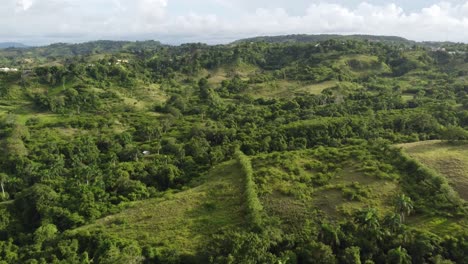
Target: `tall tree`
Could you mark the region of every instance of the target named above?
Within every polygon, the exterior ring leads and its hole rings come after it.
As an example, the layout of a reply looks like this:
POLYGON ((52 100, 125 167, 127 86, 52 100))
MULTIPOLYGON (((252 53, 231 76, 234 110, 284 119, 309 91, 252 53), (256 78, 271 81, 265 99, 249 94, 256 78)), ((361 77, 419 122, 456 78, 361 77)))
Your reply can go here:
POLYGON ((5 201, 6 197, 5 191, 4 189, 4 185, 8 180, 8 175, 5 173, 0 173, 0 185, 2 193, 2 197, 5 201))
POLYGON ((402 195, 398 195, 396 200, 395 205, 397 213, 399 213, 402 224, 403 223, 405 219, 405 215, 408 216, 412 213, 414 208, 413 203, 410 197, 409 197, 404 194, 400 194, 402 195))

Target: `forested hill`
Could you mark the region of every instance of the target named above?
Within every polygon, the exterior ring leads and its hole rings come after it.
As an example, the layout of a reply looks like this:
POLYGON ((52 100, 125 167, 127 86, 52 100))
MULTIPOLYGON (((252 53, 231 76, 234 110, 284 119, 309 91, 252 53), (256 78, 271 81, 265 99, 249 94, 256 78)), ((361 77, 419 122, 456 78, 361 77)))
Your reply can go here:
POLYGON ((0 51, 0 257, 0 263, 96 263, 299 263, 468 263, 468 151, 468 45, 459 44, 452 50, 432 49, 416 45, 396 45, 372 41, 332 39, 314 43, 291 43, 243 42, 231 45, 188 44, 173 46, 152 42, 94 42, 74 45, 60 44, 24 50, 8 49, 0 51))
POLYGON ((8 57, 12 59, 27 58, 33 58, 37 59, 51 57, 56 57, 89 56, 87 55, 126 52, 136 52, 144 50, 152 50, 163 45, 157 41, 139 41, 135 42, 127 41, 118 41, 102 40, 100 41, 95 41, 75 44, 63 43, 57 43, 45 46, 35 47, 20 46, 7 44, 3 47, 8 49, 0 50, 0 56, 8 57))
POLYGON ((413 45, 417 42, 400 37, 394 36, 386 36, 364 35, 345 35, 327 34, 313 35, 299 34, 297 35, 269 36, 263 36, 243 39, 235 41, 234 43, 266 42, 269 43, 304 43, 317 42, 324 41, 332 39, 339 40, 364 40, 376 42, 381 42, 389 44, 394 44, 413 45))
POLYGON ((28 46, 21 43, 13 42, 1 42, 0 45, 0 49, 9 48, 27 48, 28 46))
MULTIPOLYGON (((177 48, 177 46, 162 44, 161 42, 152 40, 144 41, 121 41, 102 40, 72 44, 68 43, 57 43, 45 46, 31 47, 26 46, 19 43, 0 43, 0 66, 5 67, 23 67, 27 68, 33 66, 44 65, 63 64, 69 58, 79 56, 85 56, 111 54, 125 53, 134 54, 141 54, 166 47, 170 47, 177 48)), ((402 46, 408 48, 416 45, 422 47, 430 49, 444 49, 448 51, 466 51, 466 45, 460 43, 442 42, 418 42, 395 36, 353 35, 306 35, 267 36, 257 37, 238 40, 228 45, 238 45, 262 42, 273 44, 306 44, 314 43, 315 45, 325 41, 367 41, 389 45, 402 46)), ((187 46, 187 44, 183 44, 179 47, 187 46)), ((194 44, 203 46, 205 44, 194 44)))

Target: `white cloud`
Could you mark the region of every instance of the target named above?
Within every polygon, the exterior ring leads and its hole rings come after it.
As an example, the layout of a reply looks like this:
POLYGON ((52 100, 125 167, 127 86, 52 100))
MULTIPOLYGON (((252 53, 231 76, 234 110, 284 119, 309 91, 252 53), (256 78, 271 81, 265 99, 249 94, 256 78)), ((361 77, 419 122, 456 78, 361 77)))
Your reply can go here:
POLYGON ((190 11, 189 1, 183 0, 184 5, 183 14, 173 12, 177 9, 176 2, 181 0, 2 0, 0 11, 0 40, 34 39, 72 41, 96 39, 146 38, 163 39, 189 37, 193 40, 209 41, 210 39, 227 38, 233 39, 246 36, 303 33, 309 34, 324 33, 397 35, 417 40, 447 40, 468 42, 468 0, 458 4, 447 2, 440 2, 411 12, 396 4, 377 5, 364 2, 351 8, 343 5, 324 2, 312 1, 301 14, 290 14, 285 5, 286 1, 273 1, 278 7, 265 8, 267 1, 261 0, 244 1, 210 0, 196 1, 193 5, 213 4, 236 13, 228 16, 216 9, 212 8, 204 13, 190 11), (249 1, 252 8, 257 3, 261 8, 242 9, 249 1))
POLYGON ((33 4, 33 0, 17 0, 16 3, 17 7, 17 11, 25 11, 29 9, 32 5, 33 4))
POLYGON ((364 2, 352 9, 340 5, 324 3, 311 4, 303 16, 293 16, 286 14, 284 10, 261 10, 253 16, 247 16, 248 23, 241 23, 241 33, 246 27, 248 32, 259 34, 304 33, 333 33, 352 34, 357 33, 387 35, 397 35, 418 40, 448 40, 468 42, 468 1, 462 4, 451 4, 447 2, 442 2, 422 9, 417 12, 406 13, 401 7, 394 4, 382 5, 374 5, 364 2))

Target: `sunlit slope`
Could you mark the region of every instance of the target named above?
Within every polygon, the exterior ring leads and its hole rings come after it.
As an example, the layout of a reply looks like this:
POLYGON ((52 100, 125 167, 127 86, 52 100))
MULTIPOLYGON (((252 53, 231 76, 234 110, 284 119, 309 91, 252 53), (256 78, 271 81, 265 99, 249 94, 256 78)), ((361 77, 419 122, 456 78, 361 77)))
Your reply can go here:
POLYGON ((400 145, 407 153, 425 165, 439 173, 441 175, 446 177, 450 184, 459 194, 463 199, 468 200, 468 144, 460 142, 456 143, 447 143, 440 141, 425 141, 423 142, 419 142, 400 145))
POLYGON ((312 150, 285 152, 258 156, 253 159, 253 166, 255 170, 256 180, 260 196, 268 215, 279 218, 286 229, 292 228, 297 229, 302 227, 309 219, 318 214, 336 220, 346 217, 363 208, 373 207, 383 214, 393 210, 393 198, 401 191, 398 182, 399 176, 394 168, 388 164, 379 162, 376 157, 362 149, 353 147, 341 148, 330 148, 320 147, 312 150))
POLYGON ((120 213, 99 220, 94 224, 80 228, 76 231, 100 231, 120 237, 138 240, 141 245, 150 245, 170 249, 175 249, 182 254, 191 255, 208 243, 211 236, 221 230, 243 226, 245 217, 242 196, 242 179, 237 161, 231 161, 217 166, 211 170, 207 176, 202 179, 203 183, 197 187, 174 194, 168 194, 161 198, 133 203, 130 208, 124 210, 120 213))

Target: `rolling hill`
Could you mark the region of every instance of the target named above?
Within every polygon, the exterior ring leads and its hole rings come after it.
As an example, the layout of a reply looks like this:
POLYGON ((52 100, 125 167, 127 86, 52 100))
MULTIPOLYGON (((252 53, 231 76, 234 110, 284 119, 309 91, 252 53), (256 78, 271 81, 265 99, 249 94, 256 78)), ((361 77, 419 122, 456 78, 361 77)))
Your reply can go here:
MULTIPOLYGON (((467 62, 465 54, 409 45, 391 45, 382 37, 373 37, 377 41, 347 40, 312 42, 239 42, 233 45, 186 44, 178 46, 161 45, 157 42, 121 42, 101 41, 79 44, 61 44, 25 49, 5 49, 0 51, 0 63, 20 68, 18 72, 0 72, 0 164, 0 262, 20 263, 313 263, 316 259, 328 263, 401 263, 449 263, 466 263, 468 234, 466 191, 466 131, 468 127, 467 62), (455 145, 442 142, 449 133, 455 145)), ((388 41, 406 41, 390 37, 388 41)))
POLYGON ((318 42, 330 40, 365 40, 373 42, 380 42, 390 44, 396 44, 413 45, 417 42, 400 37, 394 36, 386 36, 364 35, 347 35, 327 34, 313 35, 300 34, 296 35, 269 36, 264 36, 242 39, 238 40, 233 43, 237 43, 264 42, 271 43, 305 43, 318 42))
MULTIPOLYGON (((378 155, 360 145, 346 148, 319 148, 303 151, 296 151, 258 155, 251 157, 255 190, 261 202, 263 223, 283 234, 295 234, 304 232, 303 228, 309 224, 310 219, 319 218, 323 221, 343 221, 370 207, 376 208, 380 217, 387 217, 395 211, 395 200, 405 187, 405 177, 411 177, 392 164, 382 161, 378 155)), ((122 212, 98 220, 93 224, 78 228, 72 233, 92 232, 127 239, 138 240, 140 245, 156 247, 161 252, 170 252, 192 262, 206 261, 199 252, 215 241, 217 236, 227 231, 246 229, 249 224, 246 201, 243 197, 245 192, 245 176, 240 168, 239 160, 234 160, 217 165, 207 175, 201 178, 189 189, 174 193, 168 193, 160 198, 127 204, 122 212)), ((407 223, 410 228, 421 231, 430 230, 438 235, 468 227, 468 219, 438 216, 431 215, 423 212, 417 212, 408 216, 407 223)), ((408 144, 403 146, 413 153, 415 144, 408 144)), ((435 143, 417 144, 427 146, 435 143)), ((426 192, 425 196, 430 197, 426 192)))
POLYGON ((243 177, 236 160, 216 165, 205 177, 200 178, 193 188, 175 193, 167 193, 161 198, 128 204, 128 208, 117 214, 98 220, 93 224, 79 228, 74 232, 93 232, 100 231, 110 235, 130 239, 138 240, 141 245, 148 245, 157 247, 165 251, 174 251, 181 255, 193 256, 209 244, 212 236, 224 230, 241 228, 246 225, 246 211, 243 198, 243 177))
POLYGON ((13 42, 1 42, 0 45, 0 49, 11 48, 28 48, 30 47, 21 43, 13 42))

